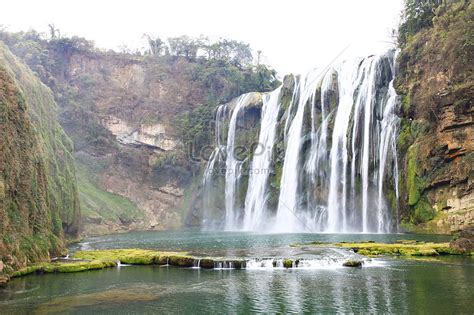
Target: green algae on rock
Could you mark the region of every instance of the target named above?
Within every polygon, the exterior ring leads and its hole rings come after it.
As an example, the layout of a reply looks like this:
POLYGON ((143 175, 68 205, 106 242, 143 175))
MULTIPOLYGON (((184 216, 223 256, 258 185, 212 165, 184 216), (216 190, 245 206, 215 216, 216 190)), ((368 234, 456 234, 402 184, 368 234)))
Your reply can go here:
POLYGON ((163 252, 151 250, 137 249, 113 249, 111 250, 81 251, 79 251, 74 254, 74 258, 90 260, 106 260, 119 261, 124 264, 141 265, 148 265, 152 264, 163 265, 167 264, 181 266, 193 266, 194 258, 181 252, 163 252))
POLYGON ((283 262, 283 266, 286 268, 292 268, 293 264, 293 260, 291 259, 284 259, 283 262))
POLYGON ((108 268, 109 267, 115 267, 117 262, 111 261, 100 260, 86 261, 73 261, 59 262, 49 262, 41 263, 23 268, 13 273, 11 277, 18 277, 34 273, 69 273, 108 268))
POLYGON ((454 248, 451 248, 449 243, 418 242, 418 241, 403 240, 395 243, 376 243, 372 241, 359 242, 322 243, 320 242, 310 243, 311 246, 328 247, 340 247, 353 250, 355 252, 361 255, 368 256, 391 255, 406 256, 427 256, 450 255, 461 255, 463 253, 454 248))

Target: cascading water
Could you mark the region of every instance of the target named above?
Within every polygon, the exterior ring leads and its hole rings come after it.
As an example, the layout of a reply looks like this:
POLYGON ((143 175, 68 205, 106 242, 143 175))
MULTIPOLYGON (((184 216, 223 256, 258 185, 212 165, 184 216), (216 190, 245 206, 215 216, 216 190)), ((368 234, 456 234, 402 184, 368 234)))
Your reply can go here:
POLYGON ((208 219, 212 217, 211 211, 213 203, 212 196, 212 189, 213 179, 216 174, 215 173, 216 163, 221 162, 224 157, 225 147, 222 143, 222 130, 221 126, 224 119, 226 113, 227 107, 226 105, 220 105, 216 111, 215 122, 215 138, 216 146, 210 156, 204 172, 203 181, 203 188, 204 192, 203 197, 203 205, 204 211, 203 215, 204 219, 203 224, 203 228, 210 229, 214 228, 214 225, 211 219, 208 219))
POLYGON ((232 112, 229 124, 226 147, 226 161, 225 184, 225 210, 226 208, 225 227, 226 230, 232 230, 239 229, 238 222, 238 214, 235 210, 235 191, 241 175, 241 171, 240 167, 242 162, 237 159, 235 155, 235 139, 237 122, 241 109, 248 104, 252 97, 253 93, 249 93, 241 96, 232 112))
POLYGON ((263 105, 261 123, 261 128, 258 142, 259 144, 255 150, 250 172, 249 184, 245 202, 245 212, 243 225, 243 229, 248 230, 254 230, 260 227, 265 213, 266 205, 265 201, 267 197, 267 187, 274 143, 275 139, 277 120, 280 108, 279 99, 281 87, 266 95, 263 99, 263 105))
POLYGON ((288 138, 283 167, 280 193, 275 221, 272 230, 278 231, 299 230, 305 226, 304 219, 298 216, 299 204, 298 177, 299 171, 300 155, 302 140, 302 130, 305 108, 308 101, 314 97, 319 76, 319 72, 313 71, 306 76, 305 81, 299 84, 299 95, 296 114, 291 123, 288 133, 288 138))
MULTIPOLYGON (((264 229, 281 232, 321 231, 326 232, 388 232, 395 226, 397 215, 391 204, 397 204, 397 200, 386 201, 387 190, 393 190, 398 199, 398 173, 396 143, 399 120, 396 114, 398 98, 393 87, 394 69, 394 51, 382 55, 376 55, 365 58, 355 58, 341 62, 322 72, 312 71, 304 78, 294 77, 282 87, 264 96, 259 137, 258 142, 264 149, 262 154, 254 154, 247 188, 245 180, 239 183, 239 168, 242 164, 229 153, 234 150, 235 128, 241 108, 245 106, 245 95, 240 98, 231 113, 226 146, 216 145, 226 149, 225 204, 225 229, 260 230, 264 229), (247 190, 244 209, 235 209, 235 194, 237 187, 247 190), (279 193, 276 203, 268 203, 271 188, 268 183, 272 180, 272 188, 279 177, 279 193), (274 146, 284 153, 284 159, 272 156, 274 146), (273 173, 266 172, 258 175, 253 171, 271 169, 273 173)), ((207 167, 214 168, 213 156, 207 167)))
MULTIPOLYGON (((316 114, 316 104, 314 102, 311 106, 311 149, 309 154, 309 158, 306 164, 306 168, 311 186, 312 190, 322 190, 322 188, 327 186, 327 179, 329 171, 328 160, 327 142, 329 122, 334 113, 330 112, 330 107, 328 95, 331 92, 335 73, 331 68, 325 75, 322 81, 320 95, 320 113, 321 117, 320 122, 317 121, 316 114)), ((322 197, 315 197, 308 193, 308 200, 309 206, 315 208, 313 219, 320 231, 327 217, 327 213, 326 208, 320 206, 322 197)))
MULTIPOLYGON (((377 57, 371 57, 362 61, 344 62, 338 70, 339 85, 340 89, 339 96, 339 103, 332 137, 333 141, 330 153, 331 167, 328 207, 328 222, 327 231, 335 232, 340 231, 344 232, 348 231, 347 220, 347 166, 349 153, 347 144, 351 115, 354 107, 354 130, 353 134, 357 135, 359 113, 361 108, 364 108, 364 128, 363 133, 361 173, 362 181, 362 209, 361 214, 362 232, 367 232, 367 214, 369 145, 372 108, 373 102, 375 66, 377 65, 377 57)), ((357 148, 353 148, 352 155, 354 163, 360 153, 357 148)), ((351 182, 354 188, 355 182, 351 182)), ((352 228, 355 223, 351 224, 352 228)))

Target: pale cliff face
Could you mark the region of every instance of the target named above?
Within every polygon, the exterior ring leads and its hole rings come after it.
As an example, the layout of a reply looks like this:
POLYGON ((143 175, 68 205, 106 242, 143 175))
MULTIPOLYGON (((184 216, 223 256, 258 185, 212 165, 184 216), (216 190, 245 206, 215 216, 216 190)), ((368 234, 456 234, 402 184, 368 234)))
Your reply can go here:
POLYGON ((115 136, 117 141, 126 145, 144 145, 164 151, 170 151, 178 147, 179 141, 165 131, 170 128, 162 124, 146 125, 142 124, 137 127, 135 127, 126 121, 116 117, 110 116, 102 120, 102 124, 106 128, 115 136))

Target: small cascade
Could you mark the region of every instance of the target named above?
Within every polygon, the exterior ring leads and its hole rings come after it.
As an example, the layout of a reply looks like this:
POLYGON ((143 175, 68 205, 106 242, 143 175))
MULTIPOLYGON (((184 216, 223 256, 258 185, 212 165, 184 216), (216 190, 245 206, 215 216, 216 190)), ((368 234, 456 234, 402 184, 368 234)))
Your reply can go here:
MULTIPOLYGON (((273 269, 274 267, 274 263, 276 264, 272 258, 262 259, 254 258, 256 259, 247 260, 245 263, 245 269, 273 269)), ((283 261, 281 258, 281 268, 283 268, 283 261)))
POLYGON ((201 268, 200 265, 201 259, 195 259, 193 262, 193 267, 191 268, 195 269, 199 269, 201 268))
MULTIPOLYGON (((318 258, 310 259, 312 258, 296 259, 270 258, 256 258, 247 260, 243 269, 252 270, 267 270, 290 269, 304 270, 305 269, 334 269, 345 268, 344 263, 348 260, 347 257, 326 257, 324 258, 318 258)), ((375 267, 384 266, 382 261, 364 258, 361 258, 362 267, 375 267)))
POLYGON ((216 261, 214 264, 214 269, 221 270, 231 269, 235 269, 234 262, 230 261, 216 261))
POLYGON ((279 98, 281 87, 266 95, 263 100, 263 107, 262 112, 261 127, 259 136, 258 145, 255 150, 251 166, 249 182, 245 203, 245 210, 243 228, 245 230, 256 230, 263 221, 266 207, 267 187, 274 143, 275 139, 277 119, 280 107, 279 98))
POLYGON ((383 265, 383 261, 376 259, 372 259, 345 251, 334 249, 333 251, 324 255, 302 257, 298 256, 288 258, 272 257, 261 257, 241 259, 236 258, 224 259, 211 259, 207 258, 201 267, 201 259, 198 258, 194 259, 193 264, 190 268, 195 269, 232 270, 259 270, 312 269, 333 269, 354 266, 354 262, 361 266, 367 267, 383 265))

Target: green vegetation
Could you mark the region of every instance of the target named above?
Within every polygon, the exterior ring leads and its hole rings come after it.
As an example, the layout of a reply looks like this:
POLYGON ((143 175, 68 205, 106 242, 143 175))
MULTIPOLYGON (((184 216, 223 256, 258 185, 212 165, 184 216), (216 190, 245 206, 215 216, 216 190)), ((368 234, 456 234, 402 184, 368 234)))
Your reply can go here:
MULTIPOLYGON (((74 258, 78 259, 95 260, 106 260, 119 261, 124 264, 135 264, 139 265, 160 264, 166 264, 166 259, 162 259, 159 257, 164 257, 165 253, 156 251, 151 250, 133 249, 118 249, 116 250, 108 250, 86 251, 79 251, 74 254, 74 258)), ((180 257, 183 255, 180 253, 166 253, 167 255, 177 255, 180 257)))
POLYGON ((118 219, 123 222, 129 222, 142 218, 142 214, 138 210, 135 204, 134 204, 128 199, 116 194, 110 193, 99 188, 94 180, 94 176, 88 171, 86 167, 80 164, 77 164, 77 182, 81 207, 82 216, 86 218, 102 218, 105 220, 114 221, 118 219))
POLYGON ((72 155, 72 143, 57 122, 56 104, 50 90, 37 79, 31 71, 8 50, 4 45, 0 43, 0 123, 2 132, 0 144, 0 174, 2 207, 0 207, 0 259, 5 265, 3 272, 8 273, 29 263, 46 260, 52 255, 57 255, 64 251, 64 237, 76 238, 78 234, 80 213, 75 176, 74 161, 72 155))
POLYGON ((401 46, 404 46, 412 36, 421 30, 430 26, 432 26, 432 20, 435 15, 435 9, 442 4, 443 0, 405 0, 405 7, 402 24, 399 27, 398 41, 401 46))
POLYGON ((0 49, 0 58, 11 72, 22 91, 24 99, 35 133, 40 140, 40 147, 44 160, 37 163, 44 163, 48 195, 47 199, 55 234, 60 238, 63 227, 68 235, 77 236, 80 215, 75 176, 74 161, 72 154, 73 146, 71 141, 66 135, 57 121, 57 106, 50 90, 36 78, 34 74, 20 61, 16 58, 2 45, 0 49))
POLYGON ((316 242, 310 244, 314 246, 324 247, 333 246, 350 249, 359 254, 367 256, 393 255, 402 256, 427 256, 450 255, 458 255, 463 254, 452 248, 450 248, 449 243, 444 243, 420 242, 408 240, 403 240, 393 244, 385 243, 376 243, 371 241, 365 242, 356 242, 326 243, 316 242))
POLYGON ((38 274, 49 273, 67 273, 80 272, 89 270, 93 270, 102 269, 110 267, 115 267, 116 263, 114 261, 95 260, 91 261, 78 261, 56 262, 49 262, 36 264, 16 271, 12 274, 12 277, 18 277, 34 273, 40 273, 38 274))
POLYGON ((286 258, 286 259, 283 260, 283 266, 286 268, 292 268, 293 264, 293 260, 291 259, 286 258))
POLYGON ((420 200, 421 190, 420 176, 423 175, 419 173, 417 164, 418 154, 418 147, 415 145, 411 145, 408 150, 408 165, 407 176, 408 200, 408 204, 412 206, 416 204, 420 200))
POLYGON ((235 268, 241 268, 242 260, 226 260, 219 258, 202 258, 191 256, 183 252, 167 252, 150 250, 136 249, 118 249, 114 250, 81 251, 74 254, 74 257, 78 259, 108 261, 119 261, 124 264, 143 265, 149 265, 153 264, 160 265, 169 265, 181 267, 194 267, 199 261, 202 268, 212 269, 216 263, 223 262, 232 262, 235 268))

